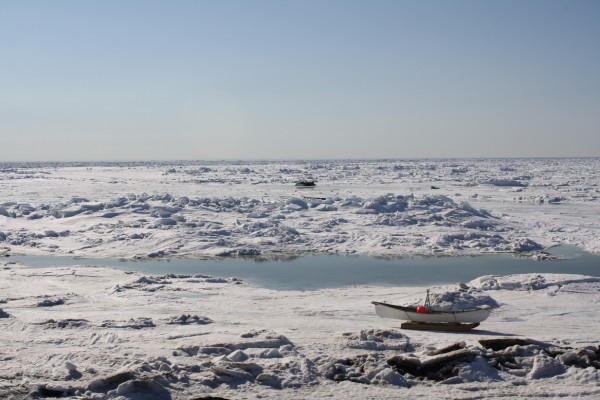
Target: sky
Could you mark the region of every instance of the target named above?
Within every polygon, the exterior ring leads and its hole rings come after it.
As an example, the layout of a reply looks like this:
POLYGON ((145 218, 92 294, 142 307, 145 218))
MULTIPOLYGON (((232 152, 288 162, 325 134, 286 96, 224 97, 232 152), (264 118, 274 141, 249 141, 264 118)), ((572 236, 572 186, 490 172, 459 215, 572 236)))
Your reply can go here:
POLYGON ((504 157, 600 157, 600 1, 594 0, 423 0, 241 0, 156 0, 0 0, 0 161, 192 160, 239 159, 336 159, 504 157))

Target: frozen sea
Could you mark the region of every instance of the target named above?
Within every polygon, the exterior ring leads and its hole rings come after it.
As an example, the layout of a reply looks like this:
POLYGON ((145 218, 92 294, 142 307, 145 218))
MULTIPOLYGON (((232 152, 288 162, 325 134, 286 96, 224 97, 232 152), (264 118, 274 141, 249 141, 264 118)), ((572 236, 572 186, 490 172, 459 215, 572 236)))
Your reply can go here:
POLYGON ((93 400, 281 399, 329 398, 333 399, 448 398, 475 399, 536 398, 600 398, 600 272, 600 158, 564 159, 377 160, 63 163, 0 163, 0 398, 14 400, 56 397, 93 400), (431 290, 433 308, 494 306, 491 316, 473 331, 463 333, 401 330, 401 321, 377 317, 371 301, 410 305, 422 304, 425 288, 431 290), (311 189, 298 189, 295 182, 313 178, 317 186, 311 189))
POLYGON ((206 258, 222 256, 357 255, 388 256, 427 255, 467 255, 493 253, 527 253, 562 244, 573 245, 592 253, 600 253, 600 216, 599 183, 600 158, 580 159, 391 160, 210 162, 0 164, 0 246, 13 253, 29 255, 62 255, 99 258, 206 258), (314 189, 299 189, 294 184, 305 177, 317 181, 314 189))

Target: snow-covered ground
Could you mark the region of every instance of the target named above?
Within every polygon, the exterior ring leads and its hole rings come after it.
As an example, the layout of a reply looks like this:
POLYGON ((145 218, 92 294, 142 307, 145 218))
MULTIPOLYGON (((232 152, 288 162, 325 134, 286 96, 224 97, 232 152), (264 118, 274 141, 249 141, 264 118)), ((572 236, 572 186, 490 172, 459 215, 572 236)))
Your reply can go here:
POLYGON ((60 396, 83 399, 200 399, 209 396, 232 399, 301 399, 325 397, 334 399, 445 398, 477 399, 486 398, 600 398, 600 322, 597 309, 600 298, 600 278, 574 275, 518 275, 499 277, 482 277, 462 285, 432 288, 434 303, 451 301, 465 307, 487 304, 499 306, 479 328, 467 333, 455 333, 400 330, 400 321, 376 317, 371 300, 408 304, 422 302, 424 288, 391 288, 359 286, 313 291, 274 291, 248 285, 240 280, 187 275, 149 276, 96 266, 35 268, 4 262, 0 269, 0 332, 0 399, 42 398, 60 396), (508 338, 506 343, 484 342, 508 338))
MULTIPOLYGON (((600 320, 597 309, 600 299, 600 278, 576 275, 529 274, 481 277, 463 284, 432 288, 434 304, 470 307, 484 304, 498 306, 488 320, 469 333, 456 333, 401 330, 400 321, 376 317, 371 300, 410 305, 422 302, 425 288, 354 286, 313 291, 276 291, 254 286, 236 278, 193 275, 146 276, 96 265, 31 268, 4 258, 0 261, 0 399, 64 397, 86 399, 199 399, 213 397, 236 399, 370 398, 600 398, 600 320)), ((562 242, 600 254, 599 159, 337 161, 68 164, 0 164, 0 253, 69 255, 90 257, 155 258, 298 254, 449 255, 536 251, 562 242), (316 179, 315 189, 297 189, 293 183, 304 178, 316 179)))
POLYGON ((383 255, 428 254, 471 254, 531 251, 561 243, 573 244, 593 253, 600 253, 600 159, 486 159, 478 160, 236 162, 176 163, 32 164, 0 164, 0 245, 20 254, 65 254, 90 257, 189 257, 290 254, 360 254, 383 255), (316 188, 298 189, 293 183, 306 177, 316 180, 316 188))

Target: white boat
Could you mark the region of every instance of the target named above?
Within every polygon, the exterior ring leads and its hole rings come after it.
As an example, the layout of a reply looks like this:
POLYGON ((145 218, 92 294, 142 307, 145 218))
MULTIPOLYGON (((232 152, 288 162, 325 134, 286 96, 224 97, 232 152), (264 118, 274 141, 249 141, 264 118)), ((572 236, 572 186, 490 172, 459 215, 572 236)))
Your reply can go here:
POLYGON ((375 306, 376 314, 381 317, 386 318, 391 318, 420 323, 428 323, 432 324, 443 323, 455 324, 470 323, 478 323, 483 321, 489 317, 493 308, 486 306, 480 308, 450 311, 437 311, 429 309, 425 312, 417 312, 417 307, 408 307, 390 304, 383 302, 372 302, 375 306))

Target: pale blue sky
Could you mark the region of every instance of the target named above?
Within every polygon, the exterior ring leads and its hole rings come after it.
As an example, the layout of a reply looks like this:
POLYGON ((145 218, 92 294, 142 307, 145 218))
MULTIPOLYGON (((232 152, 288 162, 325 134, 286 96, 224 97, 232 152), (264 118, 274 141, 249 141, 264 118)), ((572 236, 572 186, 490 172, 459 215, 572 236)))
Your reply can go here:
POLYGON ((344 0, 252 1, 157 1, 143 0, 63 1, 0 0, 0 161, 33 160, 259 159, 574 156, 600 156, 600 1, 567 0, 361 1, 344 0))

